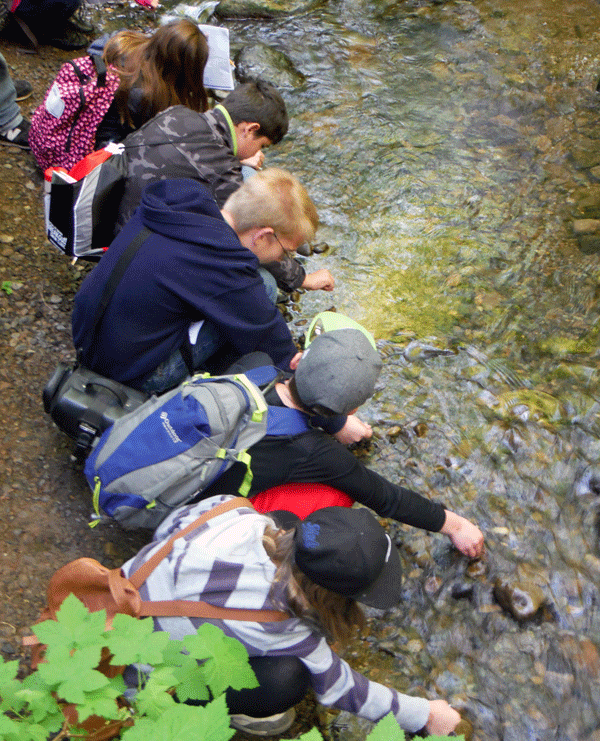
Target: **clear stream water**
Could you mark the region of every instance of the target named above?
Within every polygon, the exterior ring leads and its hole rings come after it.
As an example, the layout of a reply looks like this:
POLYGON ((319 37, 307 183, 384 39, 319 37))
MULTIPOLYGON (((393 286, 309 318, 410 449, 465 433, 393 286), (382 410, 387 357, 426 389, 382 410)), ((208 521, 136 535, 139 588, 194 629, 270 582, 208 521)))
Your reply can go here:
POLYGON ((309 268, 329 267, 338 281, 334 294, 305 294, 290 326, 300 333, 304 317, 333 306, 364 323, 374 333, 387 360, 378 392, 361 414, 376 426, 369 462, 385 475, 437 499, 478 523, 486 535, 487 559, 471 566, 442 537, 390 524, 401 545, 406 575, 405 602, 384 619, 375 621, 371 635, 351 651, 359 669, 404 691, 444 697, 463 710, 478 741, 598 741, 600 737, 600 563, 598 505, 600 501, 599 254, 582 252, 572 227, 583 202, 600 202, 595 153, 600 151, 600 95, 595 90, 600 74, 600 4, 594 0, 453 0, 440 4, 421 0, 330 0, 303 14, 272 20, 229 21, 233 50, 262 43, 284 52, 306 81, 283 91, 293 120, 288 137, 267 155, 267 164, 287 167, 303 181, 318 207, 322 224, 318 237, 329 249, 308 259, 309 268))

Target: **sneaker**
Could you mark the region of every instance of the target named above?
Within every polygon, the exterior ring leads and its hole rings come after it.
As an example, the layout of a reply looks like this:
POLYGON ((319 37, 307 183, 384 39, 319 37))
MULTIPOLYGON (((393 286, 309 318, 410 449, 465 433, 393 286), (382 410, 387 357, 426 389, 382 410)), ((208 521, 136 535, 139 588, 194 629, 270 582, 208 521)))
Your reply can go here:
POLYGON ((262 718, 256 718, 245 715, 234 715, 230 716, 230 726, 251 735, 262 736, 267 736, 276 735, 289 729, 294 722, 296 713, 294 707, 282 713, 262 718))
POLYGON ((23 149, 30 149, 28 138, 30 126, 30 122, 26 119, 23 119, 21 123, 17 126, 0 133, 0 144, 17 146, 23 149))
POLYGON ((44 43, 63 50, 70 51, 74 51, 85 47, 89 45, 89 39, 80 31, 71 25, 66 24, 59 35, 53 38, 44 39, 44 43))
POLYGON ((24 100, 28 98, 32 95, 33 90, 32 86, 28 81, 19 79, 13 81, 16 93, 16 101, 20 101, 24 100))

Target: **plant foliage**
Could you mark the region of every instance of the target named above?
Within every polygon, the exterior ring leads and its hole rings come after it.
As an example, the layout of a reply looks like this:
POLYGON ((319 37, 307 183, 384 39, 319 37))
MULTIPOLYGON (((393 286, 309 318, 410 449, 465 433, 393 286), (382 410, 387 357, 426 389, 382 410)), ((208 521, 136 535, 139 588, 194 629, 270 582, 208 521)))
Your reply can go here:
MULTIPOLYGON (((63 602, 56 619, 36 624, 33 630, 39 641, 46 645, 45 661, 31 674, 22 680, 18 678, 18 661, 4 661, 0 656, 0 740, 5 741, 41 741, 86 738, 87 732, 77 725, 97 715, 106 722, 123 721, 121 741, 229 741, 235 732, 230 726, 224 692, 229 685, 238 690, 258 686, 244 647, 212 624, 204 623, 194 635, 187 636, 181 641, 169 639, 168 634, 154 631, 152 618, 137 619, 121 614, 115 616, 111 630, 105 630, 105 611, 90 613, 78 599, 72 595, 63 602), (122 676, 108 677, 98 667, 105 648, 111 653, 110 665, 114 667, 135 664, 143 666, 138 673, 138 687, 128 690, 122 676), (76 720, 66 718, 65 707, 72 704, 76 710, 76 720), (184 704, 186 700, 201 701, 203 705, 184 704)), ((368 737, 367 741, 404 741, 405 735, 391 714, 380 721, 368 737)), ((319 741, 323 738, 315 728, 299 737, 303 741, 319 741)), ((429 736, 425 741, 446 741, 446 738, 429 736)))

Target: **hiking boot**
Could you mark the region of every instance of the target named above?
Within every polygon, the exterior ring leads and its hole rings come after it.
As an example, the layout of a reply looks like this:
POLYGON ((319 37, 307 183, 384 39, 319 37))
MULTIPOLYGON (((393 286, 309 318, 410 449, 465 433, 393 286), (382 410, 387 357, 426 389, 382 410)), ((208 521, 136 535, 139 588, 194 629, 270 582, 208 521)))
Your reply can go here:
POLYGON ((66 24, 62 30, 56 37, 44 39, 44 43, 63 50, 70 51, 74 51, 80 49, 89 45, 89 39, 83 33, 72 26, 66 24))
POLYGON ((230 726, 247 734, 259 736, 270 736, 285 732, 294 722, 296 713, 294 707, 282 713, 262 718, 256 718, 245 715, 230 715, 230 726))
POLYGON ((0 144, 5 145, 11 145, 19 147, 23 149, 30 149, 28 138, 30 126, 30 122, 24 118, 17 126, 0 132, 0 144))
POLYGON ((95 30, 94 25, 85 17, 84 4, 82 4, 69 18, 66 23, 67 26, 70 26, 76 30, 86 34, 92 34, 95 30))
POLYGON ((24 100, 28 98, 32 95, 33 90, 32 86, 28 81, 19 79, 13 81, 16 93, 16 101, 20 101, 24 100))

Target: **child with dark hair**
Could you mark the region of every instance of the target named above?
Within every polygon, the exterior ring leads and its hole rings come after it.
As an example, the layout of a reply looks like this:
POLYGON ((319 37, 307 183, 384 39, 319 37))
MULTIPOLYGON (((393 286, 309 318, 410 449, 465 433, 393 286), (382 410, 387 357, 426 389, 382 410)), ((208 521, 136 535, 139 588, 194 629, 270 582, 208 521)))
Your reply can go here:
MULTIPOLYGON (((288 131, 288 117, 284 99, 270 83, 260 81, 243 83, 226 96, 223 102, 206 112, 200 113, 183 106, 174 106, 160 113, 124 140, 127 158, 127 175, 116 224, 116 234, 124 226, 138 206, 145 186, 156 180, 187 178, 201 182, 210 190, 220 208, 243 183, 242 162, 252 159, 260 170, 263 149, 279 142, 288 131)), ((291 291, 300 287, 312 290, 334 290, 334 279, 328 270, 322 269, 307 275, 301 264, 288 255, 281 260, 267 266, 282 290, 291 291)))

